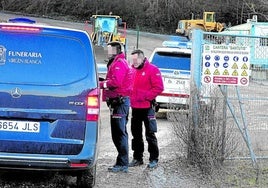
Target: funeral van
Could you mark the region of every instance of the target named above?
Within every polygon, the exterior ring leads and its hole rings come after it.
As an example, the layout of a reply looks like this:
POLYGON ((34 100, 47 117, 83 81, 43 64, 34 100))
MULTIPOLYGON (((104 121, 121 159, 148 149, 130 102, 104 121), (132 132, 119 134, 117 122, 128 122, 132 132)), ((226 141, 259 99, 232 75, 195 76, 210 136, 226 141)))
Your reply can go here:
POLYGON ((100 120, 100 97, 97 68, 94 56, 94 51, 89 36, 85 31, 44 25, 23 19, 14 19, 9 22, 0 23, 0 146, 0 169, 43 170, 52 170, 68 172, 72 175, 77 177, 77 187, 93 187, 95 182, 100 120))

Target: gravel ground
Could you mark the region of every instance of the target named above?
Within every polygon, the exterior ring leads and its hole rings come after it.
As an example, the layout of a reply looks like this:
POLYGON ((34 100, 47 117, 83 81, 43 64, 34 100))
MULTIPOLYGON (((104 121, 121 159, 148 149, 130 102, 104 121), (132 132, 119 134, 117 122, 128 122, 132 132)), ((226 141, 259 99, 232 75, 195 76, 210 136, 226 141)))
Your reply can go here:
MULTIPOLYGON (((133 188, 136 187, 150 187, 155 188, 170 187, 198 187, 194 180, 180 169, 177 159, 181 154, 176 147, 175 140, 172 131, 172 124, 165 117, 165 112, 160 112, 158 115, 158 133, 156 134, 158 138, 160 153, 159 165, 158 168, 151 170, 147 169, 146 166, 148 162, 148 155, 146 141, 145 142, 145 151, 144 156, 145 164, 138 167, 129 168, 129 173, 112 173, 107 171, 108 167, 114 164, 116 156, 116 150, 111 140, 110 125, 109 126, 108 113, 109 113, 107 108, 104 103, 102 106, 102 125, 101 132, 99 158, 97 170, 97 178, 96 187, 102 188, 123 187, 133 188)), ((130 161, 132 158, 132 152, 130 149, 130 161)), ((129 132, 129 144, 131 139, 130 131, 129 132)), ((130 130, 130 125, 128 123, 128 130, 130 130)))

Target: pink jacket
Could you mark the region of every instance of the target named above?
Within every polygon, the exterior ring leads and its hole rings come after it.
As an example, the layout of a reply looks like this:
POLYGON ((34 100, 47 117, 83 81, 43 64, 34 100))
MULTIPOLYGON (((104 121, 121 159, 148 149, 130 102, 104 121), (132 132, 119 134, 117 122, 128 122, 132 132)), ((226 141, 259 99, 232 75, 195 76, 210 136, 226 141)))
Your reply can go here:
POLYGON ((131 66, 130 66, 125 58, 125 57, 124 53, 121 53, 116 56, 111 64, 108 68, 108 70, 105 81, 100 82, 100 88, 103 89, 103 100, 106 100, 106 98, 114 98, 120 96, 130 96, 131 90, 132 90, 133 74, 133 70, 131 66))
POLYGON ((164 89, 163 82, 160 71, 156 66, 152 64, 146 59, 144 65, 141 69, 137 69, 133 68, 135 71, 135 77, 133 85, 133 90, 131 96, 131 107, 134 108, 149 108, 151 104, 151 101, 157 97, 164 89))

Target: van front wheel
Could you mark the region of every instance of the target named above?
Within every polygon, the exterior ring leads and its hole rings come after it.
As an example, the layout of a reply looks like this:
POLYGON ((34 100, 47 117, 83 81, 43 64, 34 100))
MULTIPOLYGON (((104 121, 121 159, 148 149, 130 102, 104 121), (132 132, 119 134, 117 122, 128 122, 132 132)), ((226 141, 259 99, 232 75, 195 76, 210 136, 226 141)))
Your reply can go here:
POLYGON ((96 178, 96 166, 95 164, 92 168, 82 171, 77 174, 77 187, 82 188, 90 188, 94 187, 96 178))

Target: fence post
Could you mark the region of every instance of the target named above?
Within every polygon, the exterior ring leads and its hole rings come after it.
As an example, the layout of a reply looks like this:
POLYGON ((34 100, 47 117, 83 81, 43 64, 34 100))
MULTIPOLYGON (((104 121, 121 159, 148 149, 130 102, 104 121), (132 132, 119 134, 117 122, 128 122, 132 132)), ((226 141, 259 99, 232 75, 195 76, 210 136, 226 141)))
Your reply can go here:
POLYGON ((136 26, 137 33, 137 37, 136 40, 137 38, 136 43, 136 49, 140 48, 139 47, 139 34, 140 30, 139 26, 136 26))
POLYGON ((191 64, 191 80, 197 88, 199 90, 201 86, 201 80, 202 62, 202 40, 203 33, 201 30, 195 29, 197 30, 193 30, 192 41, 192 47, 191 64))
POLYGON ((201 83, 201 77, 202 51, 202 38, 203 34, 201 30, 193 30, 192 41, 192 45, 191 64, 191 77, 190 88, 191 86, 190 95, 191 101, 192 113, 193 123, 195 128, 199 126, 199 118, 200 120, 199 113, 199 101, 198 103, 199 98, 201 83))

